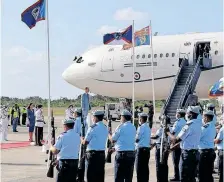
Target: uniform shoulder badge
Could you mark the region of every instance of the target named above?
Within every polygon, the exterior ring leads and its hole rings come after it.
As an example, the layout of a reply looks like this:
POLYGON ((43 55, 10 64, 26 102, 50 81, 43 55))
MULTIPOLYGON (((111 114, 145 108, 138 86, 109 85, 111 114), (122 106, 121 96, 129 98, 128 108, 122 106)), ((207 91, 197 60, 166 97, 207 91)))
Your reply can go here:
POLYGON ((89 127, 93 128, 97 126, 98 125, 94 124, 89 127))
POLYGON ((190 126, 193 122, 194 121, 189 121, 191 122, 187 122, 186 125, 190 126))
POLYGON ((203 125, 204 128, 206 128, 210 125, 208 124, 203 125))
POLYGON ((60 134, 57 138, 58 139, 59 139, 66 133, 68 132, 64 132, 60 134))

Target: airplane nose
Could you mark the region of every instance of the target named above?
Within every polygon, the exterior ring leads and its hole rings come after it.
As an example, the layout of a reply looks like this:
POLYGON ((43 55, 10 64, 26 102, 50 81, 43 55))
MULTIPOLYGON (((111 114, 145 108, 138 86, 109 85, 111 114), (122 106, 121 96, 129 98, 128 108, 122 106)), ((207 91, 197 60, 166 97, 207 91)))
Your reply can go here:
POLYGON ((69 76, 67 68, 62 74, 62 78, 66 81, 70 80, 69 79, 69 76))

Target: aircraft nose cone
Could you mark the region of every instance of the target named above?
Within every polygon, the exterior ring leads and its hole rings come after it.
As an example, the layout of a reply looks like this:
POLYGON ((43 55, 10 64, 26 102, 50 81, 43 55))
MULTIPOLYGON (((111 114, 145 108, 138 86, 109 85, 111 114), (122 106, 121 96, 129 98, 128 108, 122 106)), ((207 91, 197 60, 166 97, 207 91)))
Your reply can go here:
POLYGON ((69 82, 70 78, 69 80, 69 72, 67 68, 62 74, 62 78, 66 81, 69 82))

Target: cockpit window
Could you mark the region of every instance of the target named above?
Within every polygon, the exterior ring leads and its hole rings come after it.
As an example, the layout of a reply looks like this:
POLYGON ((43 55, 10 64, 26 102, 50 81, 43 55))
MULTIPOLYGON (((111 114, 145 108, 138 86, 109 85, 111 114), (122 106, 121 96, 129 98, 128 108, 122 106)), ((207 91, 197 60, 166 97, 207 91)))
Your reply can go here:
POLYGON ((82 57, 77 58, 76 55, 73 61, 77 62, 75 63, 80 63, 84 61, 82 58, 82 57))
POLYGON ((108 50, 109 52, 114 51, 114 48, 111 48, 108 50))

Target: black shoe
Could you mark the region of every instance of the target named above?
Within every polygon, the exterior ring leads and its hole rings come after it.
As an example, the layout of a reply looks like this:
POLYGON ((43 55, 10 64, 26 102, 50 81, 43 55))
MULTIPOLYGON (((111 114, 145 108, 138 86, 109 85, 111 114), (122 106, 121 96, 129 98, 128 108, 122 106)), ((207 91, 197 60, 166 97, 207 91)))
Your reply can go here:
POLYGON ((12 131, 14 132, 18 132, 17 129, 16 131, 12 131))
POLYGON ((177 181, 177 182, 181 180, 174 178, 173 178, 169 180, 172 181, 177 181))

